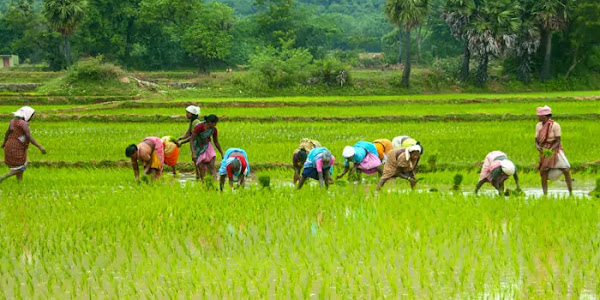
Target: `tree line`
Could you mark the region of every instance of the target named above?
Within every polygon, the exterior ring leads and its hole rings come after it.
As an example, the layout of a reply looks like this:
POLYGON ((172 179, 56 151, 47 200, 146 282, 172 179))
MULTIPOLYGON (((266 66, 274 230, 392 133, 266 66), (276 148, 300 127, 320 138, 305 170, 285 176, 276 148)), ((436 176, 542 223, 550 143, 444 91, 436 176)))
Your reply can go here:
POLYGON ((0 53, 18 54, 22 59, 34 63, 45 63, 53 70, 67 69, 75 59, 100 55, 130 69, 147 70, 187 68, 192 65, 200 72, 206 72, 215 67, 249 64, 256 55, 284 47, 301 49, 310 53, 313 59, 320 60, 333 56, 344 62, 356 61, 360 52, 385 52, 385 63, 403 65, 402 85, 409 87, 411 64, 430 65, 438 61, 461 62, 457 66, 459 79, 484 86, 488 80, 491 67, 501 67, 503 73, 525 82, 538 79, 543 81, 559 76, 567 78, 577 75, 583 76, 600 70, 600 2, 596 0, 318 0, 225 0, 209 2, 194 0, 0 0, 0 53))

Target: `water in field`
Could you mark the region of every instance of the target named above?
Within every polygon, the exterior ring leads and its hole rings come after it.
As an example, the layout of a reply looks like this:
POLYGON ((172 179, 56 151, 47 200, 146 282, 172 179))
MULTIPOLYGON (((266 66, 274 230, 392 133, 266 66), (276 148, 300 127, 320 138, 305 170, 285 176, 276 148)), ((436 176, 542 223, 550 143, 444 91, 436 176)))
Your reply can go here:
MULTIPOLYGON (((578 188, 573 188, 573 197, 587 197, 594 188, 594 183, 592 182, 577 183, 578 188)), ((427 193, 438 192, 437 190, 433 190, 423 185, 422 188, 418 188, 413 191, 409 189, 402 189, 384 188, 380 193, 392 194, 399 193, 409 193, 413 192, 422 193, 427 193)), ((165 175, 173 177, 183 185, 185 185, 190 182, 197 182, 194 173, 181 173, 174 176, 170 173, 165 175)), ((548 188, 548 196, 559 197, 568 197, 569 195, 566 185, 548 188)), ((525 197, 542 197, 543 193, 542 189, 538 187, 522 188, 525 197)), ((271 181, 271 186, 275 188, 288 188, 296 186, 290 180, 278 180, 276 179, 271 181)), ((492 189, 483 189, 479 191, 479 195, 484 195, 493 196, 497 195, 497 191, 492 189)), ((362 181, 361 183, 355 183, 352 185, 365 187, 367 193, 373 184, 362 181)), ((254 174, 246 180, 246 185, 258 184, 254 174)), ((306 187, 313 186, 318 186, 318 181, 312 179, 306 182, 306 187)), ((462 193, 466 196, 475 194, 471 190, 467 191, 463 188, 462 193)), ((440 189, 439 192, 450 191, 449 189, 440 189)), ((210 175, 206 175, 205 179, 211 176, 210 175)), ((218 180, 214 182, 218 186, 218 180)))

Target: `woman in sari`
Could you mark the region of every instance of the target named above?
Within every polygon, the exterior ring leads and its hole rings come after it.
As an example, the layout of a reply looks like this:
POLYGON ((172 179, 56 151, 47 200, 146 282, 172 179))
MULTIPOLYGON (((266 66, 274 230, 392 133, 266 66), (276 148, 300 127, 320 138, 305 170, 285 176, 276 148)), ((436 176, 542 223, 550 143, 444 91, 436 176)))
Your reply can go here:
POLYGON ((125 154, 131 159, 131 163, 136 181, 139 181, 139 170, 138 161, 141 161, 143 166, 145 175, 151 175, 153 180, 156 180, 160 178, 163 172, 165 155, 164 150, 164 145, 161 138, 156 137, 147 137, 140 143, 138 145, 132 144, 127 147, 125 154))
POLYGON ((300 141, 299 147, 294 151, 293 156, 293 160, 292 160, 294 171, 294 185, 300 180, 300 176, 305 162, 310 151, 315 148, 321 147, 321 145, 318 141, 306 138, 305 138, 300 141))
MULTIPOLYGON (((199 118, 200 110, 198 106, 191 105, 186 108, 186 117, 189 121, 188 129, 185 134, 178 138, 177 143, 178 147, 184 144, 189 142, 193 133, 194 128, 201 123, 201 119, 199 118)), ((191 157, 194 164, 196 166, 197 157, 193 149, 191 143, 190 145, 191 153, 191 157)), ((199 169, 198 167, 195 168, 196 174, 196 179, 200 178, 199 169)))
POLYGON ((178 160, 179 154, 179 145, 175 139, 169 136, 166 136, 161 139, 163 143, 164 149, 164 153, 165 157, 164 159, 164 163, 172 168, 173 175, 176 175, 176 165, 178 160))
POLYGON ((199 177, 197 179, 203 180, 207 168, 216 181, 217 175, 215 167, 216 155, 214 147, 216 147, 223 158, 223 153, 218 138, 218 131, 216 127, 218 120, 218 118, 215 114, 204 117, 204 122, 199 124, 194 128, 190 141, 192 145, 192 150, 197 158, 195 163, 198 170, 199 177))
POLYGON ((550 106, 537 107, 537 114, 539 122, 536 126, 536 133, 535 144, 539 154, 539 170, 541 177, 543 193, 546 195, 548 190, 547 181, 550 173, 557 173, 559 176, 551 176, 553 180, 560 178, 560 173, 564 174, 566 183, 571 196, 572 194, 572 181, 570 173, 570 165, 564 151, 561 140, 561 128, 559 124, 551 119, 552 113, 550 106))
POLYGON ((370 175, 376 173, 382 174, 381 162, 376 148, 374 144, 366 141, 359 141, 353 146, 346 146, 343 151, 343 155, 345 159, 344 169, 342 174, 338 175, 336 179, 340 179, 350 170, 350 162, 353 162, 353 167, 348 176, 350 177, 357 171, 370 175))
POLYGON ((302 177, 299 182, 298 189, 301 189, 308 178, 312 178, 319 181, 320 187, 329 187, 329 180, 333 170, 333 166, 335 161, 335 158, 327 148, 323 147, 318 147, 311 150, 304 164, 304 169, 302 173, 302 177))
POLYGON ((25 106, 13 113, 14 117, 10 122, 9 128, 6 133, 1 147, 4 148, 5 156, 5 164, 11 169, 8 173, 0 177, 0 182, 11 176, 16 176, 17 180, 22 180, 24 172, 27 167, 27 151, 30 143, 34 145, 40 150, 42 154, 46 154, 46 150, 33 138, 30 132, 29 124, 36 110, 28 106, 25 106))
POLYGON ((382 162, 383 163, 385 163, 387 154, 393 149, 392 142, 388 139, 378 139, 374 141, 373 142, 377 150, 379 158, 382 162))
POLYGON ((408 180, 413 190, 417 181, 415 177, 417 168, 423 149, 421 145, 415 145, 405 149, 395 149, 389 152, 388 155, 387 161, 384 168, 383 174, 375 191, 379 191, 387 181, 393 178, 402 178, 408 180))
POLYGON ((229 184, 232 189, 233 187, 233 183, 236 182, 238 183, 238 187, 243 187, 246 179, 250 174, 250 168, 248 158, 245 150, 238 148, 229 148, 226 152, 224 156, 219 169, 220 180, 220 190, 222 191, 225 184, 226 176, 229 180, 229 184))
POLYGON ((511 176, 513 176, 516 182, 517 190, 520 190, 518 176, 516 170, 516 166, 509 160, 504 152, 498 151, 493 151, 488 154, 484 160, 480 174, 480 179, 475 190, 475 194, 477 194, 482 185, 487 182, 490 182, 494 188, 498 191, 499 195, 504 195, 504 182, 511 176))

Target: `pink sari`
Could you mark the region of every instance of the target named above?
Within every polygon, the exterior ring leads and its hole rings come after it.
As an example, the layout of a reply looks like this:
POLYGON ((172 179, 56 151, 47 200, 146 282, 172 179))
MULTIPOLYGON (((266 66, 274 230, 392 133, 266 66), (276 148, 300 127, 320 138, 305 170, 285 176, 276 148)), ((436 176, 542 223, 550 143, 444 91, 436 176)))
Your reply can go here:
POLYGON ((377 167, 381 166, 381 161, 378 156, 377 156, 372 153, 367 151, 367 155, 365 157, 361 162, 358 167, 363 173, 368 174, 373 174, 377 172, 377 167))
MULTIPOLYGON (((165 156, 164 149, 164 145, 161 138, 155 137, 148 137, 143 141, 149 141, 153 143, 154 145, 154 151, 152 155, 156 154, 157 157, 159 162, 159 167, 157 168, 159 172, 158 173, 158 177, 159 179, 163 171, 164 165, 164 160, 165 156)), ((154 164, 154 160, 150 163, 154 164)), ((152 166, 150 167, 154 167, 156 166, 152 166)))
POLYGON ((485 179, 487 178, 491 183, 493 170, 501 166, 501 160, 495 160, 498 158, 503 156, 506 157, 508 156, 503 152, 499 151, 493 151, 488 154, 485 159, 483 163, 482 169, 480 173, 480 180, 485 179))

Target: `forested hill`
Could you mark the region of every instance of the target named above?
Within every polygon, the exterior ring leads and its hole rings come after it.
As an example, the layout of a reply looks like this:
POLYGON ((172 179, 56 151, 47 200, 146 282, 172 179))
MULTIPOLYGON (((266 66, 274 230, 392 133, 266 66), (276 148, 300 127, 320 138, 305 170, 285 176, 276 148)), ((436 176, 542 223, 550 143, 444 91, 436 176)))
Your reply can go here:
MULTIPOLYGON (((383 15, 383 8, 385 4, 385 0, 295 0, 295 5, 299 7, 305 7, 313 9, 316 13, 323 14, 343 14, 355 16, 364 16, 383 15)), ((255 0, 220 0, 216 2, 224 3, 235 9, 236 14, 241 16, 253 14, 257 12, 257 8, 254 5, 255 0)))

